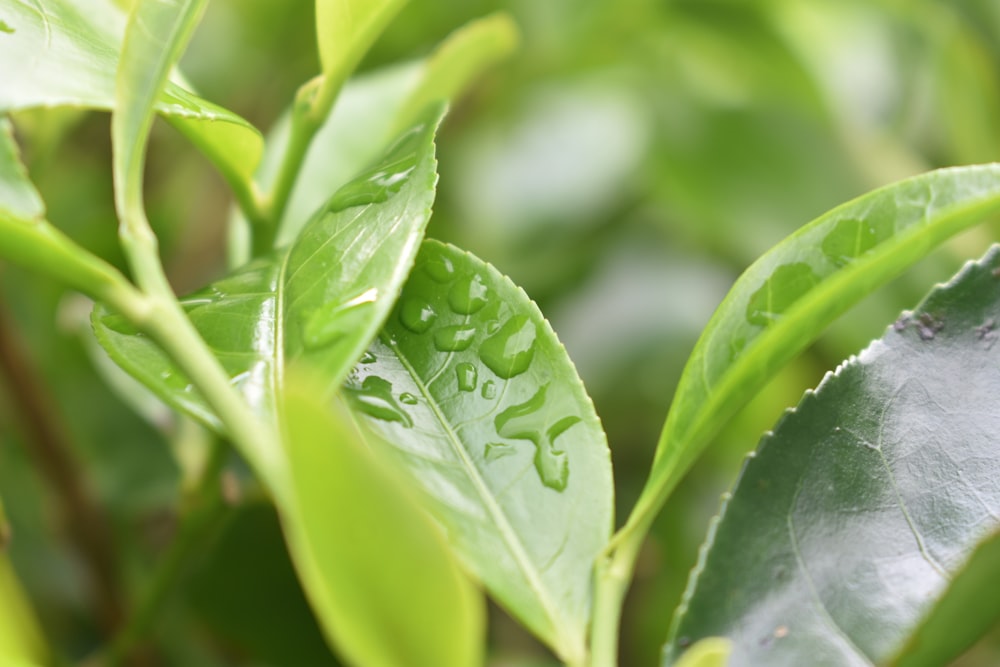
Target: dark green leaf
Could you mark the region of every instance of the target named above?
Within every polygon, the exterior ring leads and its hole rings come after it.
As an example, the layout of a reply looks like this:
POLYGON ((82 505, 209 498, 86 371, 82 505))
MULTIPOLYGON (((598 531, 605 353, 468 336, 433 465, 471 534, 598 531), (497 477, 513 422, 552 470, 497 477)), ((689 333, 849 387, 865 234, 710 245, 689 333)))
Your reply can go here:
POLYGON ((391 456, 400 460, 432 498, 432 511, 446 528, 463 559, 501 603, 572 665, 583 656, 590 606, 593 562, 608 538, 613 521, 613 493, 609 453, 601 425, 567 355, 534 303, 519 289, 489 265, 448 245, 427 241, 393 314, 344 388, 354 410, 391 456))
MULTIPOLYGON (((908 641, 963 569, 977 545, 1000 529, 1000 454, 995 441, 1000 428, 1000 344, 1000 250, 997 246, 981 263, 970 265, 950 284, 934 291, 915 313, 902 316, 883 338, 829 376, 777 425, 747 462, 738 483, 712 530, 672 629, 664 664, 671 664, 686 644, 703 636, 727 636, 735 643, 732 665, 867 665, 891 659, 908 641)), ((959 623, 981 628, 980 617, 994 618, 995 606, 965 605, 959 623)), ((951 658, 968 635, 936 646, 951 658)))
MULTIPOLYGON (((392 147, 381 162, 338 191, 312 219, 292 246, 250 263, 237 272, 181 300, 191 320, 250 404, 260 413, 272 419, 275 412, 274 400, 288 362, 301 359, 323 375, 332 394, 385 319, 412 263, 430 213, 436 179, 433 137, 441 116, 440 109, 431 110, 392 147)), ((171 404, 217 428, 219 422, 182 372, 146 337, 127 324, 122 317, 98 307, 93 318, 98 339, 116 362, 171 404)))
POLYGON ((292 379, 283 395, 282 416, 291 494, 279 503, 289 549, 315 613, 333 644, 352 665, 378 667, 471 667, 481 663, 485 608, 480 595, 460 568, 438 528, 421 507, 408 483, 376 459, 357 434, 344 424, 351 419, 345 410, 336 415, 325 408, 316 391, 292 379))
POLYGON ((1000 209, 1000 165, 988 165, 939 170, 891 185, 840 206, 797 231, 760 258, 739 278, 705 329, 686 366, 660 439, 651 476, 629 521, 631 526, 649 523, 669 493, 726 420, 758 392, 777 370, 811 343, 832 320, 869 293, 930 252, 944 240, 1000 209))

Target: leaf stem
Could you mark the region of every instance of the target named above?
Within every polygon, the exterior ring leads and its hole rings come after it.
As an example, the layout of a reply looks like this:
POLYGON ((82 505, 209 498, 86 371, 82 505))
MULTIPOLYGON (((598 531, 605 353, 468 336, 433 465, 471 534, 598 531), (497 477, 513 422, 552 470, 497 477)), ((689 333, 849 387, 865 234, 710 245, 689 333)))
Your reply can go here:
POLYGON ((253 255, 258 256, 271 250, 280 229, 281 221, 309 148, 315 135, 325 122, 343 84, 343 79, 320 75, 305 83, 297 92, 293 106, 289 140, 272 189, 265 201, 261 217, 254 226, 253 255))
POLYGON ((229 448, 226 442, 218 438, 214 441, 209 460, 197 486, 183 505, 181 523, 176 536, 166 554, 162 557, 136 610, 126 625, 113 641, 105 662, 106 667, 119 667, 148 632, 183 572, 189 557, 200 544, 207 531, 222 515, 225 507, 220 481, 220 474, 224 466, 229 448))

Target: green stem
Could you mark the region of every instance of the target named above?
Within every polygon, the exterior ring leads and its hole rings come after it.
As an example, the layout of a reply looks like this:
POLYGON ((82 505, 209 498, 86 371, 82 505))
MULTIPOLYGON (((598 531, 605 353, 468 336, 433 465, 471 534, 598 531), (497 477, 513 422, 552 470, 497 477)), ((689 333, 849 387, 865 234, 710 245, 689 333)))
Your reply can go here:
POLYGON ((225 463, 228 447, 224 441, 216 439, 208 463, 198 486, 187 500, 177 534, 166 554, 162 557, 136 610, 127 624, 114 640, 104 664, 108 667, 119 667, 147 634, 184 571, 184 567, 192 553, 199 548, 207 531, 222 514, 225 507, 220 482, 220 475, 225 463))
POLYGON ((293 107, 289 140, 272 189, 263 208, 263 214, 258 224, 254 225, 253 255, 258 256, 271 250, 280 229, 281 221, 309 148, 315 135, 325 122, 343 84, 343 80, 321 75, 309 81, 299 89, 293 107))
POLYGON ((602 555, 597 559, 595 570, 595 595, 591 639, 591 667, 616 667, 618 663, 618 646, 623 603, 632 580, 638 556, 651 522, 641 518, 624 526, 612 539, 602 555))

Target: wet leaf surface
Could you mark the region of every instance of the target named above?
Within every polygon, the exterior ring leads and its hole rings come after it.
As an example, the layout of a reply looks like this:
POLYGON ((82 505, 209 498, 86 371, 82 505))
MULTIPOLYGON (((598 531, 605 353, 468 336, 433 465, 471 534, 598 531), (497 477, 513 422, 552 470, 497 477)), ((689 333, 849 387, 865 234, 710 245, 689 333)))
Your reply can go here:
POLYGON ((351 407, 395 459, 399 459, 432 498, 433 513, 446 527, 459 553, 490 593, 568 661, 584 651, 593 561, 610 534, 613 494, 609 453, 599 420, 561 344, 530 299, 491 266, 451 246, 427 240, 393 314, 344 387, 351 407))

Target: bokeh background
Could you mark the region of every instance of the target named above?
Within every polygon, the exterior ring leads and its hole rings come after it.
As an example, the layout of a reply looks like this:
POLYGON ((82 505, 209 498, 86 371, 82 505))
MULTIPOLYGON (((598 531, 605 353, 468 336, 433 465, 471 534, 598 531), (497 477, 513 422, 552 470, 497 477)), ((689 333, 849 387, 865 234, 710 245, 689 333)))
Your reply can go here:
MULTIPOLYGON (((435 0, 412 0, 361 65, 362 72, 426 55, 444 36, 469 20, 499 10, 510 12, 522 31, 521 48, 454 105, 439 142, 441 180, 429 235, 469 249, 506 272, 538 302, 573 357, 609 434, 622 521, 641 488, 675 384, 696 337, 736 276, 761 253, 816 215, 870 189, 932 168, 1000 160, 1000 4, 993 0, 435 0)), ((192 439, 165 415, 141 416, 101 379, 81 298, 18 268, 0 265, 0 310, 7 348, 18 352, 49 408, 56 436, 71 444, 82 474, 106 511, 122 553, 117 569, 126 586, 137 586, 172 535, 181 479, 169 441, 192 439)), ((999 225, 968 232, 848 313, 729 424, 664 509, 641 556, 623 627, 623 665, 653 665, 720 494, 733 483, 743 457, 781 413, 842 360, 861 349, 929 289, 998 239, 999 225)), ((250 490, 191 564, 154 633, 172 665, 333 665, 294 579, 274 515, 250 490)), ((318 72, 310 1, 213 0, 181 67, 200 93, 266 130, 288 104, 297 87, 318 72)), ((8 376, 0 394, 0 486, 15 533, 11 553, 41 611, 47 632, 75 658, 95 648, 99 635, 79 557, 67 540, 58 495, 33 461, 30 429, 8 376)), ((121 266, 111 192, 108 115, 49 110, 16 118, 33 176, 48 203, 50 218, 82 244, 121 266)), ((224 271, 225 222, 230 203, 225 185, 201 156, 165 123, 153 132, 146 196, 172 281, 180 293, 197 288, 224 271)), ((513 667, 554 664, 548 654, 497 609, 491 610, 490 665, 513 667)), ((1000 665, 1000 636, 994 633, 963 658, 961 665, 1000 665)))

